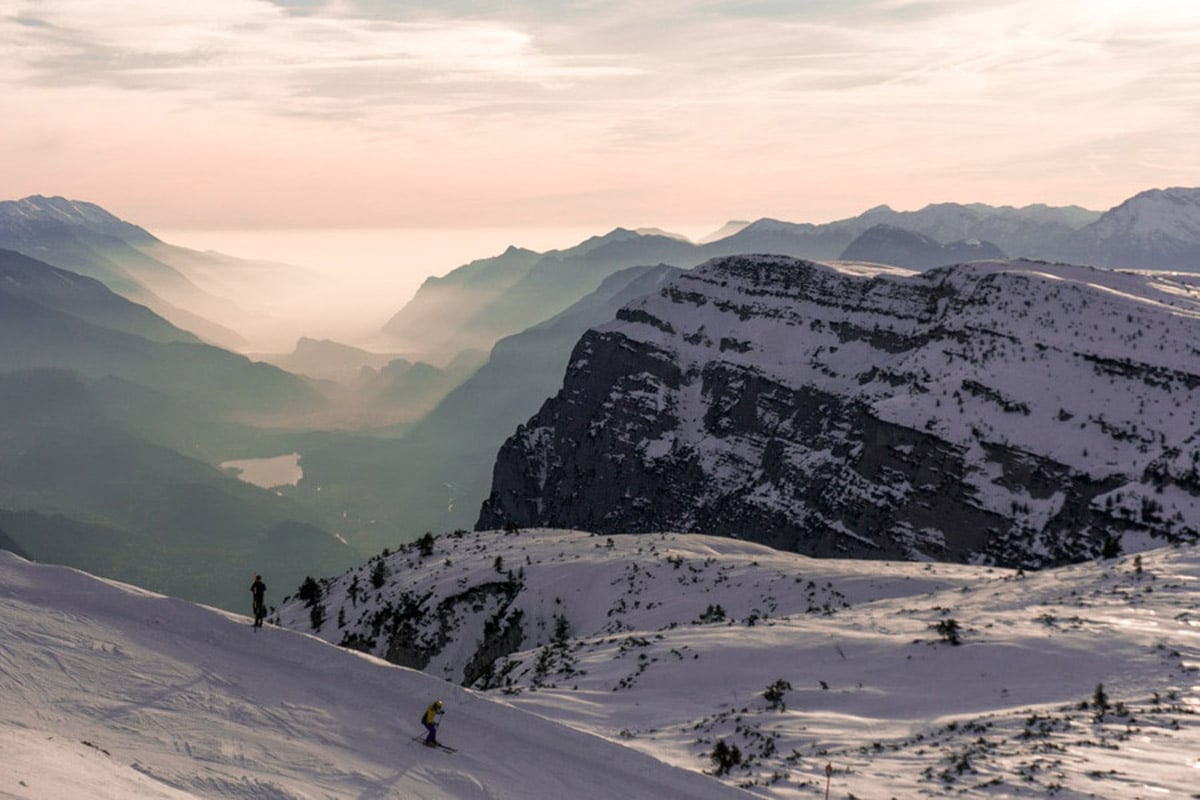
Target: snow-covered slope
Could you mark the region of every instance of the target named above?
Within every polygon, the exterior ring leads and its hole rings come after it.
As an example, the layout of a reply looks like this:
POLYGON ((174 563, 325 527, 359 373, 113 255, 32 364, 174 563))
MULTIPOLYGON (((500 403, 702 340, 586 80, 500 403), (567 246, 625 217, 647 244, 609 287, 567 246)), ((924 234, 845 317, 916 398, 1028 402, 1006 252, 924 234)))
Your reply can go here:
POLYGON ((150 244, 158 240, 143 228, 120 219, 96 204, 64 198, 59 196, 51 197, 33 195, 14 201, 0 201, 0 218, 7 221, 32 223, 55 222, 71 228, 87 230, 99 234, 114 237, 133 245, 150 244))
POLYGON ((1124 537, 1126 549, 1145 546, 1146 536, 1191 540, 1200 530, 1200 277, 1183 274, 1139 274, 1030 261, 977 262, 918 273, 854 264, 826 265, 773 256, 738 256, 708 262, 620 312, 615 321, 585 334, 573 353, 561 391, 507 441, 498 455, 492 489, 477 528, 552 526, 603 532, 689 531, 735 535, 807 554, 975 561, 1031 567, 1083 559, 1099 554, 1105 536, 1124 537))
POLYGON ((255 633, 246 619, 101 580, 66 568, 35 565, 0 551, 0 798, 28 800, 127 800, 131 798, 234 798, 238 800, 305 800, 389 798, 490 799, 729 797, 740 793, 705 776, 669 767, 646 755, 565 727, 431 677, 329 646, 313 638, 271 627, 255 633), (426 748, 415 741, 420 713, 437 696, 447 707, 440 738, 460 748, 455 754, 426 748))
POLYGON ((677 534, 597 535, 551 530, 454 534, 432 537, 311 588, 279 609, 282 623, 306 631, 321 617, 319 636, 423 667, 431 674, 485 688, 507 702, 692 770, 715 770, 712 754, 721 742, 741 756, 722 779, 775 799, 820 797, 831 764, 833 797, 1159 797, 1193 797, 1200 769, 1200 550, 1190 545, 1034 573, 946 564, 813 559, 727 538, 677 534))

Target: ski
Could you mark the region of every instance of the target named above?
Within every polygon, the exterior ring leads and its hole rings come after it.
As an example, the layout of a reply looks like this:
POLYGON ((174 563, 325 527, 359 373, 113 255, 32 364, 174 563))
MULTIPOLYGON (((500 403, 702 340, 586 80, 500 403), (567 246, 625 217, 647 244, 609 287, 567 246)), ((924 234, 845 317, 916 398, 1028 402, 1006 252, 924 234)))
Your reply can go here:
MULTIPOLYGON (((425 745, 429 747, 434 747, 453 753, 458 752, 457 748, 450 747, 439 742, 434 742, 436 743, 425 745)), ((423 735, 419 735, 410 740, 413 742, 420 742, 424 744, 424 739, 423 735)))

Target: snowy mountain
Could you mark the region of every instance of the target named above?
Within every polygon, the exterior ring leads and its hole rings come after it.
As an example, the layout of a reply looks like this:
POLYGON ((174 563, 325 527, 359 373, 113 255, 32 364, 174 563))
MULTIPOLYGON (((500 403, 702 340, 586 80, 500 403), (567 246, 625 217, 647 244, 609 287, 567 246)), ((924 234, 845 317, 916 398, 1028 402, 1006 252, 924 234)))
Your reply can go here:
POLYGON ((1194 342, 1200 341, 1200 277, 1177 274, 1138 274, 1026 261, 976 263, 917 273, 866 265, 824 265, 768 255, 714 259, 619 312, 616 321, 586 333, 573 353, 561 391, 503 445, 477 528, 555 526, 609 533, 678 530, 736 536, 811 555, 975 561, 1030 568, 1095 557, 1112 537, 1134 542, 1194 539, 1200 531, 1200 371, 1194 342))
POLYGON ((481 690, 510 704, 687 769, 721 773, 725 783, 771 798, 822 797, 828 764, 833 797, 1122 797, 1186 796, 1194 791, 1200 741, 1199 639, 1195 611, 1200 595, 1200 553, 1194 544, 1035 573, 945 564, 813 559, 727 538, 672 534, 598 536, 552 529, 430 536, 331 580, 308 584, 277 611, 282 624, 481 690))
POLYGON ((267 800, 397 798, 428 800, 567 798, 724 798, 749 796, 705 776, 673 767, 614 742, 571 729, 483 695, 274 627, 255 632, 247 619, 102 580, 69 569, 35 565, 0 550, 0 797, 22 800, 125 800, 129 798, 267 800), (458 748, 454 753, 423 747, 416 740, 419 714, 434 697, 447 704, 439 739, 458 748))
POLYGON ((170 249, 142 228, 121 220, 95 204, 61 198, 35 195, 14 201, 0 201, 0 247, 16 251, 43 262, 101 281, 111 290, 135 302, 145 305, 173 323, 210 341, 227 346, 236 346, 245 342, 235 331, 212 320, 237 316, 229 302, 202 290, 171 264, 156 257, 158 251, 170 249))
POLYGON ((120 219, 96 204, 59 197, 47 197, 40 195, 32 195, 16 201, 0 201, 0 219, 4 219, 6 225, 16 229, 23 223, 32 227, 41 224, 59 224, 68 229, 86 230, 94 234, 111 237, 136 245, 149 244, 159 241, 143 228, 120 219))
POLYGON ((1002 206, 996 207, 978 203, 935 203, 914 211, 896 211, 884 205, 865 212, 859 219, 872 224, 885 224, 919 233, 941 242, 948 242, 974 239, 993 243, 1008 255, 1036 259, 1062 260, 1062 244, 1077 231, 1101 217, 1100 213, 1076 206, 1054 207, 1038 204, 1021 207, 1002 206))
POLYGON ((1103 266, 1200 271, 1200 188, 1169 188, 1141 193, 1105 213, 1100 219, 1080 230, 1070 238, 1062 254, 1069 260, 1103 266))
POLYGON ((879 224, 868 229, 855 239, 840 256, 840 260, 871 262, 913 269, 926 269, 978 260, 1005 258, 1005 254, 994 244, 976 239, 959 240, 944 244, 929 236, 892 225, 879 224))

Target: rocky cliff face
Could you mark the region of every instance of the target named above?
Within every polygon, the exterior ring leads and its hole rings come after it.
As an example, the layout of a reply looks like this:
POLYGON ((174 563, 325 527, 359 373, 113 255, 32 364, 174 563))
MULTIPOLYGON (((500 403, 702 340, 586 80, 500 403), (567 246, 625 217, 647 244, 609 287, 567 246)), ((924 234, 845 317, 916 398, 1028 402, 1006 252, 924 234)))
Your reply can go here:
POLYGON ((1039 262, 983 262, 920 273, 852 265, 831 266, 769 255, 714 259, 621 311, 616 321, 587 333, 574 350, 562 390, 503 445, 477 527, 548 525, 604 532, 678 530, 734 536, 808 554, 974 561, 1033 567, 1095 556, 1110 535, 1132 550, 1154 538, 1195 538, 1200 527, 1200 348, 1200 284, 1194 276, 1138 275, 1039 262))

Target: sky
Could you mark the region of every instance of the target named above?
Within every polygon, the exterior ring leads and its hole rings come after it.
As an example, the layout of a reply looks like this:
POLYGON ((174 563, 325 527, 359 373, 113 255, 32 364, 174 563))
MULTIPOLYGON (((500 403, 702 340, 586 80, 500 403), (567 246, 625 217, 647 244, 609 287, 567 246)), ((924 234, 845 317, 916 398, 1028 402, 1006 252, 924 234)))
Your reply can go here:
POLYGON ((1036 202, 1107 209, 1143 189, 1200 183, 1200 4, 1192 0, 664 0, 524 0, 465 2, 457 0, 6 0, 0 12, 0 163, 7 199, 38 193, 92 201, 150 228, 454 228, 662 226, 700 235, 729 219, 833 220, 885 203, 902 210, 944 201, 1023 205, 1036 202))

